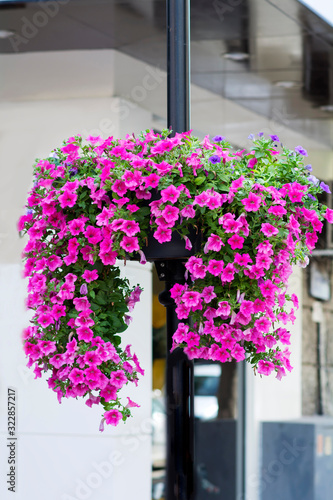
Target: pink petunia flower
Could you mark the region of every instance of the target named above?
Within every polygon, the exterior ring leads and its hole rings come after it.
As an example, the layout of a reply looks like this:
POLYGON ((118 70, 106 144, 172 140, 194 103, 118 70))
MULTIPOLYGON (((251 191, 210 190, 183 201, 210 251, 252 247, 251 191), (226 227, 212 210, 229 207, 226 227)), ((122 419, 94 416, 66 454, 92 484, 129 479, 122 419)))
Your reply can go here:
POLYGON ((215 276, 219 276, 222 272, 223 271, 224 263, 222 260, 219 260, 211 259, 207 267, 207 271, 211 274, 215 276))
POLYGON ((63 194, 60 195, 58 199, 60 204, 61 208, 69 207, 73 207, 75 205, 77 198, 77 194, 69 190, 65 190, 63 194))
POLYGON ((90 308, 90 304, 86 296, 81 298, 75 298, 73 301, 75 308, 78 311, 85 311, 89 309, 90 308))
POLYGON ((274 205, 276 206, 272 206, 268 209, 268 213, 271 213, 277 217, 280 218, 287 213, 287 210, 281 206, 279 205, 274 205))
POLYGON ((191 309, 184 304, 181 303, 177 305, 176 312, 178 319, 186 319, 188 318, 191 311, 191 309))
POLYGON ((47 259, 47 265, 52 273, 56 269, 62 266, 62 259, 54 254, 47 259))
POLYGON ((108 402, 112 400, 116 400, 117 396, 117 388, 109 383, 105 388, 100 391, 100 395, 102 399, 103 397, 107 403, 108 402))
POLYGON ((251 169, 253 169, 255 165, 256 165, 258 161, 257 158, 252 158, 248 161, 248 165, 247 166, 251 169))
POLYGON ((272 225, 268 223, 262 223, 261 227, 261 231, 264 235, 268 237, 277 235, 279 232, 279 230, 272 225))
POLYGON ((120 228, 127 236, 133 236, 139 232, 140 232, 140 227, 138 223, 134 221, 130 220, 125 220, 122 224, 120 228))
POLYGON ((169 205, 167 205, 162 211, 162 215, 166 221, 166 222, 171 223, 173 223, 178 219, 179 215, 179 209, 176 207, 169 205))
POLYGON ((271 322, 265 317, 260 317, 262 318, 257 319, 254 324, 255 328, 257 328, 260 332, 264 333, 268 333, 271 326, 271 322))
POLYGON ((86 269, 82 275, 82 278, 88 283, 92 282, 93 281, 98 279, 98 273, 96 269, 90 270, 86 269))
POLYGON ((86 351, 83 357, 84 362, 89 365, 93 365, 96 366, 102 363, 102 359, 101 358, 96 351, 86 351))
POLYGON ((208 196, 206 204, 209 209, 212 210, 213 210, 220 207, 222 204, 222 197, 219 193, 213 192, 209 193, 208 192, 208 196))
POLYGON ((239 265, 240 266, 246 266, 253 262, 249 254, 243 254, 237 253, 235 254, 234 263, 239 265))
POLYGON ((90 342, 92 340, 93 336, 93 332, 89 327, 85 326, 80 326, 82 327, 77 328, 76 333, 77 331, 78 339, 81 340, 82 340, 86 342, 90 342))
POLYGON ((45 314, 41 314, 38 318, 37 316, 37 322, 44 328, 45 328, 54 323, 54 319, 52 315, 49 313, 43 313, 45 314))
POLYGON ((134 213, 139 210, 139 207, 137 205, 133 204, 128 204, 126 208, 132 213, 134 213))
POLYGON ((92 247, 91 247, 87 245, 79 250, 82 253, 83 259, 87 261, 91 264, 94 264, 94 256, 92 247))
POLYGON ((82 219, 75 219, 71 220, 68 224, 68 228, 71 234, 73 235, 77 235, 82 232, 84 231, 85 224, 86 220, 86 218, 82 219))
POLYGON ((122 419, 122 415, 120 411, 116 409, 112 409, 110 410, 105 412, 104 414, 105 422, 110 425, 117 426, 121 419, 122 419))
POLYGON ((179 344, 185 341, 187 334, 189 330, 189 326, 184 324, 185 323, 180 322, 174 334, 173 335, 173 340, 177 343, 179 344))
POLYGON ((206 254, 209 251, 214 251, 219 252, 224 244, 219 236, 212 233, 208 238, 207 242, 204 250, 206 254))
POLYGON ((207 286, 209 287, 205 287, 202 291, 202 294, 201 294, 205 302, 208 303, 216 297, 216 295, 214 291, 214 286, 207 286))
POLYGON ((157 228, 153 235, 158 242, 161 243, 171 241, 172 235, 172 230, 169 228, 162 228, 161 226, 157 228))
POLYGON ((142 183, 142 173, 138 170, 133 172, 131 171, 125 171, 122 177, 125 183, 125 185, 128 189, 132 190, 138 186, 142 183))
POLYGON ((184 285, 177 283, 170 289, 170 294, 172 298, 176 300, 180 298, 185 290, 187 289, 187 285, 184 285))
POLYGON ((221 275, 221 281, 224 282, 231 282, 234 278, 234 274, 236 270, 232 263, 230 263, 226 265, 221 275))
POLYGON ((101 260, 104 265, 113 265, 116 263, 116 259, 118 254, 117 251, 114 251, 111 250, 107 251, 99 252, 99 256, 101 260))
POLYGON ((91 317, 90 319, 91 310, 89 309, 87 310, 82 312, 75 318, 74 325, 78 327, 83 326, 87 326, 89 327, 94 325, 95 323, 93 319, 91 317))
POLYGON ((71 382, 72 382, 74 386, 80 384, 80 383, 84 383, 85 379, 84 374, 82 370, 77 368, 73 368, 68 377, 71 382))
POLYGON ((127 383, 128 380, 123 370, 118 370, 111 372, 110 379, 110 383, 115 387, 118 389, 119 389, 124 386, 123 385, 127 383))
POLYGON ((125 182, 121 180, 118 179, 112 184, 111 189, 111 190, 117 194, 119 195, 117 196, 123 197, 127 191, 127 188, 125 182))
POLYGON ((244 242, 244 238, 238 235, 239 234, 234 234, 234 235, 227 240, 227 241, 233 250, 237 249, 242 249, 243 247, 244 242))
POLYGON ((264 283, 260 284, 259 287, 263 296, 266 298, 269 298, 274 297, 275 293, 276 290, 278 289, 276 285, 273 284, 271 280, 267 279, 264 283))
POLYGON ((262 202, 261 197, 251 192, 250 191, 248 198, 244 198, 241 202, 244 206, 245 210, 248 212, 253 211, 253 212, 258 210, 262 202))
POLYGON ((52 341, 40 341, 38 344, 38 346, 43 354, 48 355, 56 351, 56 342, 52 341))
POLYGON ((193 205, 188 205, 181 210, 181 215, 186 218, 194 218, 196 213, 194 207, 193 209, 193 205))
POLYGON ((198 292, 192 291, 188 291, 184 293, 182 297, 182 300, 186 307, 192 308, 197 306, 200 302, 201 304, 201 294, 198 292))
POLYGON ((209 195, 205 191, 200 194, 195 196, 194 204, 196 204, 202 207, 206 206, 209 198, 209 195))
POLYGON ((231 308, 230 304, 226 301, 223 301, 218 303, 217 315, 222 316, 229 316, 230 314, 231 308))
POLYGON ((311 233, 307 233, 306 236, 306 244, 309 249, 309 250, 313 250, 318 239, 318 235, 317 237, 316 233, 313 232, 311 233))
POLYGON ((291 299, 293 303, 294 307, 296 307, 297 310, 299 308, 299 304, 298 297, 295 295, 297 294, 292 294, 291 297, 291 299))
POLYGON ((272 255, 274 253, 272 247, 271 243, 267 240, 265 240, 256 247, 256 248, 260 253, 264 253, 268 255, 272 255))
POLYGON ((256 257, 256 265, 259 267, 261 267, 268 270, 270 267, 273 261, 267 254, 259 253, 258 253, 256 257))
POLYGON ((100 229, 90 225, 91 226, 87 226, 86 230, 84 232, 84 236, 87 238, 88 242, 94 245, 95 245, 101 241, 102 239, 101 231, 100 229))
POLYGON ((127 252, 131 253, 140 249, 138 241, 138 238, 133 236, 124 236, 120 243, 120 247, 121 247, 127 252))
POLYGON ((161 193, 161 198, 163 203, 169 202, 174 203, 177 201, 180 195, 180 191, 174 186, 172 185, 167 188, 162 190, 161 193))
POLYGON ((302 197, 304 196, 304 193, 297 189, 293 188, 288 191, 288 195, 290 199, 293 203, 300 202, 302 201, 302 197))
POLYGON ((266 375, 270 375, 273 370, 275 369, 275 365, 271 362, 267 360, 260 360, 258 364, 258 373, 261 374, 266 375))
POLYGON ((145 178, 144 182, 146 187, 157 188, 159 181, 161 177, 155 173, 153 173, 151 174, 145 178))
POLYGON ((325 211, 324 217, 329 223, 333 223, 333 210, 328 208, 327 207, 326 213, 325 211))
POLYGON ((66 315, 66 306, 58 304, 55 304, 52 309, 51 313, 53 317, 55 320, 59 320, 61 316, 62 317, 65 317, 66 315))
POLYGON ((126 408, 139 407, 140 407, 140 405, 136 403, 128 397, 127 396, 128 402, 126 406, 126 408))

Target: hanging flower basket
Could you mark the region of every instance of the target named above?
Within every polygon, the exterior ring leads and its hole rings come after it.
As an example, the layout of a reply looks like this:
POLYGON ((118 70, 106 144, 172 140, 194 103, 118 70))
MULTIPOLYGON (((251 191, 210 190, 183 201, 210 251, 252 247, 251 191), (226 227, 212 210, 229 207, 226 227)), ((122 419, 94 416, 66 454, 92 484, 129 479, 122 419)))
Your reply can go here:
POLYGON ((140 285, 133 287, 120 274, 116 259, 139 258, 142 264, 149 260, 177 258, 185 261, 186 284, 176 284, 171 291, 180 323, 173 337, 174 347, 183 348, 188 357, 225 362, 248 360, 259 374, 274 374, 279 379, 291 370, 288 323, 294 321, 298 300, 287 285, 294 263, 306 266, 325 218, 332 224, 333 211, 317 202, 317 194, 329 188, 311 174, 312 167, 303 163, 306 151, 298 145, 293 152, 283 147, 277 136, 250 138, 253 142, 249 150, 235 151, 223 137, 205 138, 201 141, 189 132, 169 137, 166 130, 161 135, 148 131, 136 137, 132 135, 123 140, 72 137, 46 159, 37 161, 34 170, 34 186, 28 197, 27 212, 19 221, 19 230, 29 238, 23 254, 25 261, 25 276, 29 278, 27 307, 35 311, 31 325, 24 332, 24 349, 37 377, 49 372, 48 386, 57 393, 59 401, 64 397, 87 397, 86 405, 101 404, 104 409, 103 422, 114 425, 129 417, 133 401, 123 402, 118 391, 129 382, 136 383, 143 371, 129 346, 124 347, 120 339, 131 319, 129 314, 140 297, 140 285), (191 326, 186 322, 191 317, 191 326))

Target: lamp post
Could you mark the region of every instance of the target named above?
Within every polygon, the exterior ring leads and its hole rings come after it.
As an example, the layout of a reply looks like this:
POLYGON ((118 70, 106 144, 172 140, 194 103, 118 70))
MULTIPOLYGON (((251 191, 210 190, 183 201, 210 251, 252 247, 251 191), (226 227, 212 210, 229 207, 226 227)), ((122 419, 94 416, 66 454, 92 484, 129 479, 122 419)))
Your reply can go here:
MULTIPOLYGON (((194 496, 194 372, 193 363, 180 348, 171 352, 173 335, 179 323, 176 313, 176 305, 170 294, 171 287, 176 283, 185 284, 185 269, 184 262, 196 251, 197 241, 193 241, 193 251, 186 250, 184 242, 179 236, 173 235, 171 242, 160 244, 152 237, 148 237, 148 244, 144 251, 148 261, 154 261, 160 281, 165 281, 165 290, 160 294, 159 299, 162 305, 166 306, 167 324, 166 392, 167 447, 166 468, 166 500, 192 500, 194 496)), ((189 0, 167 0, 167 93, 168 127, 172 129, 172 134, 188 131, 190 123, 189 56, 190 48, 189 15, 189 0)))
MULTIPOLYGON (((185 267, 180 253, 177 259, 156 262, 156 268, 160 279, 166 282, 165 290, 160 294, 160 303, 166 307, 167 317, 167 347, 166 380, 167 435, 166 480, 166 500, 191 500, 194 496, 194 372, 193 361, 190 361, 181 349, 176 349, 170 353, 173 334, 177 328, 179 322, 175 311, 176 305, 170 294, 170 290, 175 283, 185 283, 185 267)), ((187 131, 190 127, 190 37, 189 14, 189 0, 167 0, 167 97, 168 127, 172 129, 173 133, 187 131)), ((181 249, 185 246, 183 241, 181 249)))

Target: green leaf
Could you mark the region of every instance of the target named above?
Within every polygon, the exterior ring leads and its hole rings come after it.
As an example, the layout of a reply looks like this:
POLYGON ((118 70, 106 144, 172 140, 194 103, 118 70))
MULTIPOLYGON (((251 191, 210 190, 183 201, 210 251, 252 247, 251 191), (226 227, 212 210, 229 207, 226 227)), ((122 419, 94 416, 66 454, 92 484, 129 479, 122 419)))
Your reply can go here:
POLYGON ((195 178, 194 183, 198 186, 200 185, 205 181, 206 177, 204 176, 199 176, 195 178))

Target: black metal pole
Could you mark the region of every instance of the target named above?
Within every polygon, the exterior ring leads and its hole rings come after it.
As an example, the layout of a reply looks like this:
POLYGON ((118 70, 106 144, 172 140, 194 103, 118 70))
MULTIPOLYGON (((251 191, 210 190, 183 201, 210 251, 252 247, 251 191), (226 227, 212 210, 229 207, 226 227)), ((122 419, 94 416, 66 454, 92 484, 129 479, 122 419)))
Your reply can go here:
POLYGON ((173 132, 182 132, 187 131, 190 127, 190 41, 189 0, 167 0, 167 103, 168 127, 172 128, 173 132))
MULTIPOLYGON (((167 419, 166 496, 166 500, 190 500, 194 498, 194 371, 193 361, 189 360, 182 350, 178 348, 170 353, 172 346, 172 337, 179 323, 175 310, 176 306, 170 294, 170 290, 175 283, 184 283, 185 266, 181 261, 177 260, 162 262, 164 270, 162 278, 166 277, 166 287, 159 297, 160 303, 166 307, 167 315, 167 341, 166 386, 166 405, 167 419)), ((161 270, 159 262, 157 267, 160 275, 161 270)))
MULTIPOLYGON (((172 345, 172 336, 177 328, 178 322, 175 310, 176 306, 170 294, 170 288, 176 283, 184 283, 185 268, 181 260, 171 260, 163 262, 166 273, 160 272, 160 279, 166 280, 166 290, 160 294, 160 302, 167 308, 167 340, 166 387, 167 429, 166 484, 166 500, 192 500, 194 493, 194 371, 193 362, 189 360, 182 350, 178 349, 170 353, 172 345)), ((190 127, 190 38, 189 15, 189 0, 167 0, 167 111, 168 128, 172 128, 173 134, 187 131, 190 127)), ((159 271, 161 263, 155 267, 159 271)))

